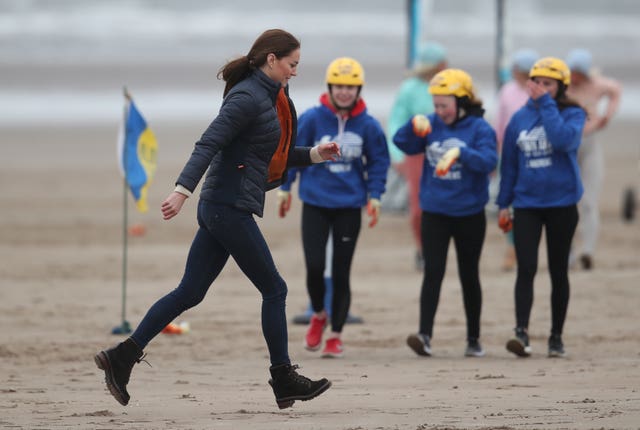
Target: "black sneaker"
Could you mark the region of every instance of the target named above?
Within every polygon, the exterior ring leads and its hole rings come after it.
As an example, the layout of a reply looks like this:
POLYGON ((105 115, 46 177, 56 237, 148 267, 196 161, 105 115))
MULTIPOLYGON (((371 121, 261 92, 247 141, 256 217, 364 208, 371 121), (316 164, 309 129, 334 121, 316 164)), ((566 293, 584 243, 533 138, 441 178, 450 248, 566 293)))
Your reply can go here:
POLYGON ((564 348, 563 342, 560 334, 552 334, 548 340, 548 357, 565 357, 566 355, 564 348))
POLYGON ((408 336, 406 341, 408 346, 417 354, 421 356, 431 356, 430 337, 425 334, 418 333, 416 334, 412 334, 408 336))
POLYGON ((527 357, 531 355, 532 350, 529 344, 529 339, 528 334, 526 328, 519 327, 515 329, 515 337, 509 340, 506 345, 506 349, 511 352, 518 356, 523 357, 527 357))
POLYGON ((485 352, 482 347, 478 339, 470 338, 467 343, 467 346, 465 352, 465 356, 470 357, 481 357, 485 355, 485 352))
POLYGON ((272 378, 268 382, 272 388, 279 408, 284 409, 292 406, 296 400, 307 401, 319 396, 331 386, 331 382, 324 378, 315 381, 297 373, 298 365, 283 364, 270 367, 270 371, 272 378))
POLYGON ((591 256, 587 254, 583 254, 580 258, 580 262, 583 270, 591 270, 593 267, 593 260, 591 256))

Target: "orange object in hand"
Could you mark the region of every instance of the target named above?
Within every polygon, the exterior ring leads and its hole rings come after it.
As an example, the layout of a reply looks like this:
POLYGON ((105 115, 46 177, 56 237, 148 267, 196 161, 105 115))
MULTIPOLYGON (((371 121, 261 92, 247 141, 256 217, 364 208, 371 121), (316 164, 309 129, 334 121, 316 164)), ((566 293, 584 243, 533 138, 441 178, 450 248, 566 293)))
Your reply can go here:
POLYGON ((505 233, 507 233, 512 230, 513 225, 511 217, 508 211, 504 211, 504 212, 501 211, 498 221, 499 228, 505 233))
POLYGON ((436 176, 442 176, 446 175, 449 171, 452 165, 457 161, 460 156, 460 149, 457 147, 447 150, 438 162, 436 166, 436 176))
POLYGON ((411 121, 412 122, 413 130, 414 134, 419 137, 424 137, 429 134, 432 130, 430 122, 428 118, 424 115, 418 114, 413 117, 411 121))
POLYGON ((370 198, 367 204, 367 213, 371 218, 369 225, 370 228, 374 227, 377 224, 379 216, 381 204, 380 200, 375 198, 370 198))

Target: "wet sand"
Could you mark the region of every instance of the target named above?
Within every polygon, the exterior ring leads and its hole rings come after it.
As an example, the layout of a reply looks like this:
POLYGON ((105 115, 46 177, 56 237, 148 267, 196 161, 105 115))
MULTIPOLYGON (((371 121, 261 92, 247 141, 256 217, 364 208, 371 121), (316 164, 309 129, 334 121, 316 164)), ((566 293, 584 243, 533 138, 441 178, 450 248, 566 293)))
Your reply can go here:
MULTIPOLYGON (((405 216, 385 213, 375 230, 363 226, 352 272, 352 313, 365 318, 365 325, 347 325, 343 335, 347 356, 330 361, 302 348, 305 326, 289 325, 290 356, 306 376, 331 378, 334 387, 317 399, 280 412, 268 384, 268 358, 259 323, 260 296, 231 260, 202 304, 178 318, 190 322, 191 332, 180 336, 159 335, 146 350, 151 366, 137 364, 128 388, 133 400, 124 408, 110 396, 92 357, 97 351, 122 339, 109 333, 120 321, 122 258, 122 184, 115 162, 116 125, 72 127, 3 127, 0 163, 0 194, 3 202, 0 224, 0 428, 263 429, 600 429, 638 429, 640 424, 640 336, 637 323, 640 235, 639 220, 626 224, 619 215, 623 188, 639 185, 637 127, 633 122, 614 121, 599 139, 605 146, 607 172, 602 201, 602 229, 593 271, 573 270, 570 275, 572 294, 564 336, 568 359, 547 359, 546 342, 550 325, 548 276, 545 251, 542 246, 531 326, 533 357, 517 360, 503 348, 514 324, 513 289, 515 274, 500 269, 505 240, 491 217, 481 264, 483 291, 482 341, 488 355, 480 358, 464 358, 465 323, 454 253, 451 249, 434 331, 433 358, 417 357, 405 344, 406 336, 417 329, 420 274, 413 270, 413 246, 405 216)), ((153 126, 160 143, 159 168, 150 192, 150 213, 138 215, 130 204, 130 223, 145 223, 147 235, 129 240, 127 316, 135 326, 154 300, 177 286, 195 227, 196 198, 189 200, 182 213, 169 223, 162 220, 158 209, 206 123, 181 124, 163 123, 153 126)), ((276 216, 275 193, 270 193, 261 226, 289 288, 288 319, 307 307, 299 226, 300 202, 295 198, 292 210, 284 221, 276 216)))

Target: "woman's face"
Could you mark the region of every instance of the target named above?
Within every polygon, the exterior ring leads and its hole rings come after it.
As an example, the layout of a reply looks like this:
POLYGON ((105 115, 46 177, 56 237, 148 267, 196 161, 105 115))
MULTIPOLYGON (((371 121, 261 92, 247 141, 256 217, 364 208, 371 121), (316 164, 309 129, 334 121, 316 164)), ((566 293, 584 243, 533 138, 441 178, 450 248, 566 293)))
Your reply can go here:
POLYGON ((277 82, 280 82, 283 87, 287 85, 290 78, 297 75, 297 69, 300 59, 300 49, 298 48, 290 53, 290 54, 279 59, 273 54, 269 54, 267 58, 267 67, 265 71, 270 78, 277 82))
POLYGON ((551 97, 555 99, 558 92, 559 86, 559 82, 555 79, 544 77, 537 76, 532 78, 533 81, 540 86, 547 92, 548 92, 551 97))
POLYGON ((445 124, 450 125, 456 121, 457 117, 457 109, 455 96, 449 95, 434 95, 433 99, 435 111, 436 113, 445 124))
POLYGON ((350 109, 354 104, 358 95, 358 91, 359 87, 354 85, 336 85, 332 84, 330 87, 330 94, 331 98, 337 109, 350 109))

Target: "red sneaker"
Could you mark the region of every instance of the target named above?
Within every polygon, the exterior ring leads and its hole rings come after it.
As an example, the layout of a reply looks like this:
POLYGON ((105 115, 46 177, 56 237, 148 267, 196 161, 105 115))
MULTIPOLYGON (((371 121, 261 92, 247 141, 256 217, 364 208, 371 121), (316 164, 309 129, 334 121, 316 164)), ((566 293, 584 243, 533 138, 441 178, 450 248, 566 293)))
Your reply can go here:
POLYGON ((304 346, 307 350, 314 351, 319 349, 321 344, 323 331, 326 325, 327 319, 326 317, 322 319, 312 315, 307 333, 306 333, 304 346))
POLYGON ((327 358, 339 358, 343 356, 343 345, 340 338, 331 338, 326 341, 325 347, 322 352, 322 357, 327 358))

